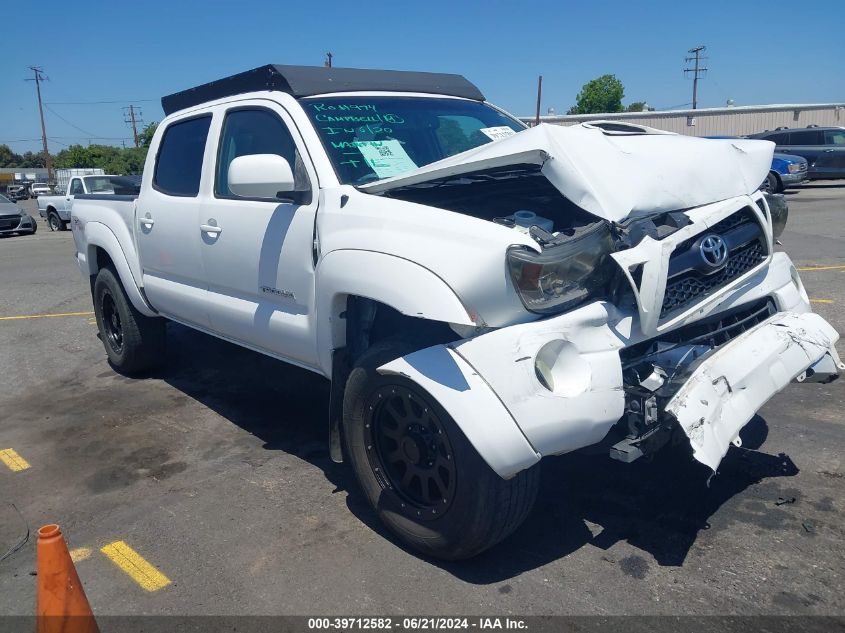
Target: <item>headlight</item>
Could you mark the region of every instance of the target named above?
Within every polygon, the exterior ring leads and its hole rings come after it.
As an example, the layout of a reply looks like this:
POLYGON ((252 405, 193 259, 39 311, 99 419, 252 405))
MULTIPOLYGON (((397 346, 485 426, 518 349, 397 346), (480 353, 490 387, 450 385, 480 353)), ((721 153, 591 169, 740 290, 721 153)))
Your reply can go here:
POLYGON ((789 173, 796 173, 800 171, 800 165, 795 163, 792 163, 788 165, 788 169, 789 173))
POLYGON ((608 255, 613 251, 613 241, 608 224, 599 223, 590 227, 583 228, 568 239, 563 235, 564 242, 549 246, 539 254, 520 246, 510 247, 507 256, 509 271, 515 287, 524 305, 529 311, 546 314, 570 309, 585 301, 598 299, 604 294, 614 274, 615 268, 608 255))

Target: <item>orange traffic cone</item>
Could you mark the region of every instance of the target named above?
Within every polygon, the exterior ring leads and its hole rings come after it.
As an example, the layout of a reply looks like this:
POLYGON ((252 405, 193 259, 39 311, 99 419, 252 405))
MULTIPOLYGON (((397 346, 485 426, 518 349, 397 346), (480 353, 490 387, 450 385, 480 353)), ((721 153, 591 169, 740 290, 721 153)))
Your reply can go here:
POLYGON ((37 633, 99 633, 98 627, 70 556, 59 526, 52 524, 38 529, 37 552, 37 592, 36 609, 37 633))

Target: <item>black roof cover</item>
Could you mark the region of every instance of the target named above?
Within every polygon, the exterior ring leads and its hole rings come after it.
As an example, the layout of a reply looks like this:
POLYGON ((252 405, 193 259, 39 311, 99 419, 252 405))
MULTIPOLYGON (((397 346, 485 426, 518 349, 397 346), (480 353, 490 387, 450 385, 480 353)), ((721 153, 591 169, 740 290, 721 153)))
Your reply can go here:
POLYGON ((431 93, 468 98, 481 101, 485 98, 478 88, 461 75, 420 72, 346 68, 279 65, 266 65, 254 69, 163 97, 162 106, 166 115, 177 111, 223 97, 255 91, 276 90, 288 93, 297 98, 333 92, 386 91, 431 93))

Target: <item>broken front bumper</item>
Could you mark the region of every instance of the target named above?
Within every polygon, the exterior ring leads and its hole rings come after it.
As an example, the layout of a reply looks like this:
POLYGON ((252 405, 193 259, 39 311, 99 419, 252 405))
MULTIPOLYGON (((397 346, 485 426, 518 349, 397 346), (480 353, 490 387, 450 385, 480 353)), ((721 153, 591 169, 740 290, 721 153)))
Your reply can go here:
MULTIPOLYGON (((402 374, 419 384, 441 403, 489 465, 503 477, 511 476, 545 456, 577 450, 600 442, 626 412, 626 385, 620 354, 654 338, 642 332, 636 312, 624 312, 607 303, 596 302, 556 317, 500 329, 449 345, 432 347, 384 365, 379 372, 402 374)), ((794 267, 786 254, 777 252, 769 263, 738 286, 696 309, 694 324, 761 301, 771 301, 776 313, 684 366, 689 376, 672 391, 664 408, 690 438, 697 460, 715 469, 729 445, 762 404, 793 379, 814 371, 816 378, 833 375, 843 368, 834 347, 838 334, 822 318, 810 312, 809 301, 794 267)))
POLYGON ((763 323, 718 348, 699 365, 666 406, 665 411, 674 417, 690 441, 695 458, 715 471, 733 441, 739 446, 739 431, 755 414, 764 403, 793 380, 822 382, 832 379, 844 368, 833 345, 838 338, 836 331, 821 317, 812 313, 778 313, 763 323))

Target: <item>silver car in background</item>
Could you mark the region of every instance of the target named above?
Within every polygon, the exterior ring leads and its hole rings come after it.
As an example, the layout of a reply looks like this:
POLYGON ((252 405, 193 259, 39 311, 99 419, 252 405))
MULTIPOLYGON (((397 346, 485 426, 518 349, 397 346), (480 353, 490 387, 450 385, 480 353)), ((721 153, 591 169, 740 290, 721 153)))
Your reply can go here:
POLYGON ((34 234, 37 230, 37 225, 36 220, 23 209, 14 203, 5 196, 0 195, 0 236, 11 234, 34 234))

